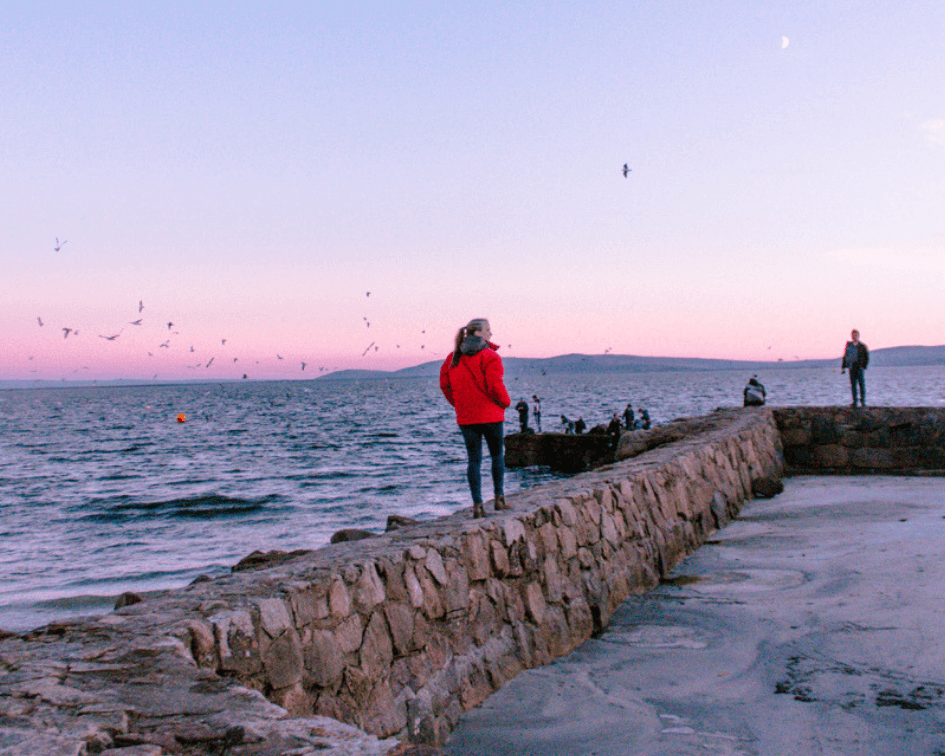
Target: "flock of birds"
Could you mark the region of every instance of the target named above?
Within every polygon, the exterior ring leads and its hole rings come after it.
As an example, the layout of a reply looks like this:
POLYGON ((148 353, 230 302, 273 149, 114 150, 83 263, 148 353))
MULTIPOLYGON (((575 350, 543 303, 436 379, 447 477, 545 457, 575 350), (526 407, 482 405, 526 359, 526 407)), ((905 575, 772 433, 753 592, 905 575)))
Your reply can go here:
MULTIPOLYGON (((98 338, 110 342, 115 342, 123 335, 127 327, 139 328, 145 325, 145 317, 140 315, 146 310, 144 300, 139 300, 137 306, 137 318, 128 322, 116 331, 96 334, 98 338)), ((159 349, 172 349, 172 342, 182 333, 175 328, 174 321, 167 321, 166 328, 162 325, 162 330, 167 337, 152 350, 147 352, 148 357, 153 358, 159 349)), ((217 359, 217 355, 213 355, 205 362, 185 365, 189 370, 209 369, 217 359)), ((62 326, 63 339, 80 337, 79 329, 72 326, 62 326)), ((371 341, 362 353, 362 357, 378 352, 381 348, 375 341, 371 341)), ((60 241, 57 236, 54 250, 59 252, 68 241, 60 241)), ((322 365, 318 369, 318 373, 330 372, 337 369, 322 365)), ((36 319, 39 328, 48 326, 40 314, 36 319)), ((311 364, 304 360, 300 362, 300 371, 304 372, 311 364)), ((220 337, 221 347, 226 347, 228 338, 220 337)), ((372 325, 365 315, 363 321, 367 329, 372 325)), ((190 345, 188 354, 196 352, 194 345, 190 345)), ((283 361, 284 357, 276 352, 276 360, 283 361)), ((240 357, 233 357, 232 362, 237 363, 240 357)), ((367 291, 365 297, 370 297, 371 292, 367 291)), ((426 345, 420 344, 420 350, 424 349, 426 345)), ((88 366, 83 366, 82 370, 89 370, 88 366)), ((242 378, 248 378, 248 374, 244 373, 242 378)), ((256 365, 260 364, 260 360, 255 360, 256 365)), ((156 372, 152 378, 158 378, 156 372)), ((395 347, 400 350, 400 343, 395 347)), ((421 336, 427 332, 422 330, 421 336)), ((34 356, 27 358, 32 361, 34 356)), ((79 373, 77 368, 73 373, 79 373)))
MULTIPOLYGON (((181 335, 179 331, 172 330, 175 324, 171 320, 167 324, 168 338, 158 345, 158 349, 171 349, 171 338, 181 335)), ((98 338, 111 342, 117 341, 125 331, 125 327, 121 327, 116 333, 104 334, 98 334, 98 338)), ((77 338, 80 334, 79 329, 69 326, 63 326, 61 329, 63 333, 63 339, 67 339, 71 336, 77 338)), ((205 363, 199 363, 185 366, 189 369, 210 368, 216 358, 215 354, 205 363)), ((366 357, 372 350, 375 354, 381 347, 375 341, 371 341, 363 351, 361 356, 366 357)), ((56 236, 54 251, 59 253, 69 240, 60 241, 56 236)), ((142 327, 145 318, 140 317, 127 323, 127 325, 135 327, 142 327)), ((632 170, 626 162, 621 170, 623 175, 626 179, 632 170)), ((144 311, 145 307, 143 300, 139 300, 137 311, 139 315, 144 311)), ((37 316, 38 327, 46 327, 41 316, 37 316)), ((334 370, 325 366, 319 366, 319 373, 334 370)), ((363 321, 368 330, 372 324, 364 315, 363 321)), ((309 363, 301 361, 300 370, 304 372, 309 363)), ((221 337, 221 345, 225 347, 227 339, 221 337)), ((195 348, 192 344, 188 352, 195 353, 195 348)), ((280 361, 284 359, 281 355, 276 354, 276 358, 280 361)), ((154 353, 149 351, 147 356, 154 357, 154 353)), ((238 362, 239 358, 234 356, 233 363, 238 362)), ((420 350, 425 349, 425 344, 420 344, 420 350)), ((370 297, 371 292, 367 291, 366 297, 370 297)), ((425 334, 426 330, 421 330, 421 336, 425 334)), ((400 344, 396 344, 396 348, 400 350, 400 344)), ((243 378, 249 377, 244 373, 243 378)), ((260 364, 257 359, 256 364, 260 364)))

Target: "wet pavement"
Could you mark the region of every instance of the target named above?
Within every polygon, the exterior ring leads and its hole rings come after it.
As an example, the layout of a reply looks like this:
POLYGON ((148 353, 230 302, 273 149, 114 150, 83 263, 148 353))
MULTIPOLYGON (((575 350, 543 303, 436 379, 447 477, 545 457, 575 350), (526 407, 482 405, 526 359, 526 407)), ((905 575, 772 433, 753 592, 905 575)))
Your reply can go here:
POLYGON ((571 756, 728 754, 774 756, 913 754, 945 755, 945 477, 800 477, 787 479, 785 492, 773 499, 751 501, 736 520, 675 569, 665 584, 622 605, 604 633, 551 665, 522 674, 464 718, 444 750, 451 754, 571 756))

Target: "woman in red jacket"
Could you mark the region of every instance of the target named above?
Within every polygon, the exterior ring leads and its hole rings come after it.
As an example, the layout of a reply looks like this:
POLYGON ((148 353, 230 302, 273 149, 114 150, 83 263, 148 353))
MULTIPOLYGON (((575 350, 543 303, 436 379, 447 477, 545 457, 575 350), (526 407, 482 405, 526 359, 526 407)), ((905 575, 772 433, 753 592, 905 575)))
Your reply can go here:
POLYGON ((457 420, 465 442, 468 458, 467 476, 474 504, 474 517, 485 517, 481 487, 482 440, 484 437, 490 452, 496 511, 509 508, 504 498, 504 454, 503 427, 505 410, 510 404, 510 399, 503 382, 504 371, 501 359, 496 352, 498 346, 489 341, 492 335, 488 319, 474 319, 457 332, 454 349, 444 362, 440 371, 440 387, 447 400, 455 408, 457 420))

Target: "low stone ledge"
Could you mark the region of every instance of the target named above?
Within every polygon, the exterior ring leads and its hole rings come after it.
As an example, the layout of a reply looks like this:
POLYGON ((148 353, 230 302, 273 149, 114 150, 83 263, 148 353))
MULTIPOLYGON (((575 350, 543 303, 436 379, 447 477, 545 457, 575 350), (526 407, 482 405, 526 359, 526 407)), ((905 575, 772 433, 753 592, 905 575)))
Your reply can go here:
POLYGON ((752 481, 782 473, 781 440, 770 410, 716 412, 693 432, 636 457, 508 497, 513 509, 475 521, 468 510, 433 522, 409 525, 371 538, 254 561, 251 568, 127 606, 103 618, 53 626, 41 631, 0 640, 0 703, 2 756, 42 753, 93 753, 107 748, 144 747, 152 753, 259 755, 266 753, 387 753, 400 739, 438 744, 462 714, 518 673, 567 653, 606 625, 613 612, 631 593, 647 589, 735 513, 752 494, 752 481), (348 741, 334 733, 319 716, 342 721, 362 730, 348 741))
POLYGON ((945 474, 945 408, 931 407, 778 407, 773 413, 783 442, 785 464, 791 472, 827 474, 945 474))

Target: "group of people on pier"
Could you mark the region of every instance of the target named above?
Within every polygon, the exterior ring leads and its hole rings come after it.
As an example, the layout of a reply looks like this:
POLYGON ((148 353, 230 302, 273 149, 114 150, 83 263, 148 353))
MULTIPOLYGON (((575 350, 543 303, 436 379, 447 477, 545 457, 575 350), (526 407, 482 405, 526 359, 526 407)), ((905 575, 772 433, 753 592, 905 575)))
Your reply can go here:
MULTIPOLYGON (((457 331, 453 350, 442 364, 440 372, 440 387, 447 401, 453 406, 467 452, 467 477, 473 501, 474 517, 485 517, 481 486, 482 440, 486 441, 491 459, 495 510, 509 509, 504 496, 504 418, 511 401, 503 380, 504 368, 487 319, 477 317, 457 331)), ((869 359, 869 350, 859 339, 859 331, 853 330, 850 341, 846 343, 840 372, 849 370, 853 405, 865 406, 865 384, 864 375, 869 359)), ((651 422, 648 410, 641 408, 638 416, 629 402, 621 417, 615 410, 606 428, 601 425, 591 429, 592 433, 600 429, 610 435, 615 447, 623 430, 650 429, 651 422)), ((542 410, 540 397, 533 395, 531 408, 524 397, 516 404, 521 433, 542 432, 542 410), (536 427, 533 431, 528 424, 530 409, 536 427)), ((766 402, 766 391, 756 376, 752 376, 743 392, 744 406, 760 406, 766 402)), ((581 415, 576 422, 561 414, 560 419, 565 434, 583 434, 588 426, 581 415)))

